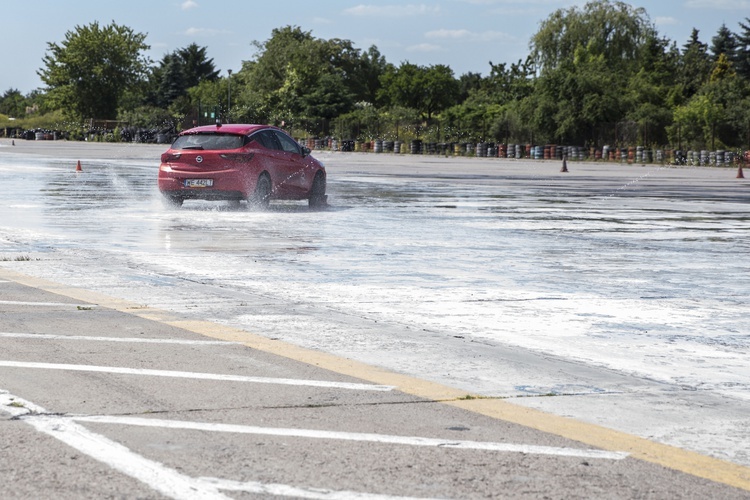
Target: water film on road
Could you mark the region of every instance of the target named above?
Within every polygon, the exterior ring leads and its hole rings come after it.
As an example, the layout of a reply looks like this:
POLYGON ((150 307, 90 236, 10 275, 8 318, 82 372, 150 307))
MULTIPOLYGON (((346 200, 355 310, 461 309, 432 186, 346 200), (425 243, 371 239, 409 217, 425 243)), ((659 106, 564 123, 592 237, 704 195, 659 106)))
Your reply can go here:
MULTIPOLYGON (((300 202, 275 202, 267 212, 213 202, 189 201, 180 209, 165 208, 156 187, 157 159, 88 159, 78 174, 70 159, 0 153, 4 216, 0 226, 0 264, 29 274, 209 320, 456 386, 471 392, 493 397, 576 396, 659 389, 709 395, 728 407, 726 420, 708 432, 727 441, 723 448, 707 450, 740 463, 750 462, 746 452, 731 449, 748 420, 740 416, 750 402, 750 315, 746 313, 750 292, 749 185, 728 169, 569 163, 571 172, 563 175, 555 162, 328 153, 315 155, 327 165, 330 207, 316 212, 300 202), (526 351, 544 359, 599 369, 613 378, 597 382, 597 376, 567 377, 523 362, 526 351), (513 352, 519 361, 511 374, 504 364, 513 352), (617 377, 632 377, 633 385, 618 382, 617 377)), ((653 433, 670 442, 704 450, 689 432, 680 434, 680 411, 667 424, 653 433)), ((564 407, 565 414, 587 413, 580 399, 574 407, 564 407)))

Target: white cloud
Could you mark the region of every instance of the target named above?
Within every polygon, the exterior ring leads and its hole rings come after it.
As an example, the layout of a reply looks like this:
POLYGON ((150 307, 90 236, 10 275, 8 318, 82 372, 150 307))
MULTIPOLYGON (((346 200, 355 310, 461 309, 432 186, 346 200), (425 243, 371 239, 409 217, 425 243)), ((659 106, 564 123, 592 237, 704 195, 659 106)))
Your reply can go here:
POLYGON ((398 5, 367 5, 361 4, 354 7, 345 9, 344 13, 349 15, 365 17, 387 17, 391 18, 409 16, 414 16, 430 14, 437 14, 441 11, 439 6, 429 6, 424 4, 414 5, 416 4, 398 5))
POLYGON ((440 39, 463 40, 474 42, 490 42, 502 40, 507 41, 514 41, 515 38, 503 32, 495 31, 474 32, 464 29, 451 30, 447 29, 440 29, 426 32, 424 37, 431 39, 440 39))
POLYGON ((425 33, 425 38, 450 39, 465 39, 471 36, 472 34, 471 32, 465 29, 453 30, 443 29, 435 30, 425 33))
POLYGON ((198 3, 196 1, 192 0, 186 0, 181 3, 181 9, 184 10, 189 10, 198 7, 198 3))
POLYGON ((421 43, 423 44, 419 44, 407 47, 406 50, 409 52, 434 52, 442 50, 442 46, 431 44, 425 43, 421 43))
POLYGON ((662 26, 677 25, 679 24, 679 22, 676 18, 669 16, 663 16, 661 17, 656 17, 654 20, 654 24, 658 26, 662 26))
POLYGON ((508 5, 519 4, 530 5, 553 6, 566 3, 559 0, 461 0, 465 3, 476 5, 508 5))
POLYGON ((189 36, 213 36, 221 34, 227 34, 232 32, 225 30, 221 30, 206 28, 202 28, 190 27, 181 34, 189 36))
POLYGON ((750 0, 689 0, 685 3, 685 7, 692 8, 721 9, 726 10, 733 10, 750 9, 750 0))
POLYGON ((313 17, 312 19, 312 23, 317 24, 323 24, 328 25, 333 24, 333 21, 329 19, 321 17, 313 17))

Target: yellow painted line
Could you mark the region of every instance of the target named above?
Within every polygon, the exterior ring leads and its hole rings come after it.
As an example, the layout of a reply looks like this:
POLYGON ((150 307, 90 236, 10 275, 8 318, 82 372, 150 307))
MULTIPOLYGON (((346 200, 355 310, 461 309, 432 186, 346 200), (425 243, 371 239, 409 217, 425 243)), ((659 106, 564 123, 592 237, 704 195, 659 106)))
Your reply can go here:
POLYGON ((611 451, 622 451, 630 453, 631 457, 723 484, 750 491, 750 468, 600 426, 513 404, 505 400, 478 398, 467 399, 465 391, 389 371, 385 369, 322 352, 306 349, 286 342, 273 340, 238 329, 205 321, 181 319, 173 313, 150 308, 127 301, 25 275, 0 267, 0 277, 28 286, 166 324, 212 338, 241 343, 251 348, 315 366, 340 374, 383 385, 392 385, 402 392, 472 412, 552 434, 611 451))
POLYGON ((492 399, 448 400, 445 404, 501 420, 518 424, 608 450, 629 452, 631 457, 720 483, 750 491, 750 468, 672 446, 651 441, 647 439, 593 424, 555 415, 513 404, 503 400, 492 399))

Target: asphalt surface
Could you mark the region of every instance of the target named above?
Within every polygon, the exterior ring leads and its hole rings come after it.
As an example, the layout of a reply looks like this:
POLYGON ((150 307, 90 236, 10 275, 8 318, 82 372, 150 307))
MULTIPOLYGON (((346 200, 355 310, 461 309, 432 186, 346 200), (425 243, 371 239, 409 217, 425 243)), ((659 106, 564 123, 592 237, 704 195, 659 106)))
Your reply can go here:
POLYGON ((723 470, 727 476, 747 474, 742 468, 558 417, 516 407, 501 400, 470 398, 450 388, 409 378, 210 323, 183 320, 172 314, 3 270, 0 274, 0 342, 3 354, 0 364, 0 440, 3 458, 0 473, 5 498, 361 498, 748 498, 748 491, 680 472, 652 461, 690 460, 700 468, 723 470), (590 436, 600 447, 560 436, 572 432, 590 436), (541 432, 539 426, 547 426, 561 432, 541 432))
MULTIPOLYGON (((0 261, 0 478, 6 498, 50 497, 61 498, 264 498, 268 497, 335 498, 749 498, 750 472, 746 467, 575 419, 556 416, 520 405, 546 409, 543 397, 509 401, 502 396, 486 397, 384 368, 385 362, 373 364, 330 353, 321 346, 302 348, 297 343, 210 322, 172 310, 160 310, 91 290, 25 275, 22 262, 0 261)), ((60 158, 153 158, 163 151, 163 146, 23 142, 17 146, 30 153, 60 158)), ((622 415, 610 414, 612 406, 602 405, 588 420, 620 423, 626 413, 659 414, 666 399, 658 394, 642 406, 622 407, 622 415)), ((528 353, 522 359, 525 369, 548 371, 567 369, 557 360, 528 353)), ((546 398, 558 414, 581 415, 582 398, 546 398)), ((437 163, 416 165, 409 175, 452 175, 449 167, 437 163)), ((385 168, 364 159, 357 162, 364 175, 385 168)), ((711 416, 711 409, 686 403, 684 412, 711 416)), ((511 377, 520 354, 506 351, 511 377)), ((600 378, 604 372, 592 369, 585 377, 600 378)), ((246 307, 269 308, 268 300, 246 307)), ((618 394, 618 402, 629 405, 632 401, 618 394)), ((678 410, 672 399, 667 407, 670 413, 678 410)), ((612 172, 613 186, 623 182, 612 172)), ((353 316, 345 323, 357 327, 353 316)), ((681 192, 695 188, 686 183, 681 192)))

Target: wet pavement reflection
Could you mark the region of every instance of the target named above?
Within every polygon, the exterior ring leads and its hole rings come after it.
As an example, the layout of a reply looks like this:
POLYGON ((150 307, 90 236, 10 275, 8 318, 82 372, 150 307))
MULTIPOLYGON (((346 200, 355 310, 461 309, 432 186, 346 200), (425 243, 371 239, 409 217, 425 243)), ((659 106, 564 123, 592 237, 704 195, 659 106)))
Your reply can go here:
POLYGON ((331 351, 446 381, 489 395, 515 395, 575 386, 563 382, 505 383, 492 371, 501 360, 468 360, 460 345, 449 344, 428 353, 425 344, 462 341, 516 346, 696 390, 707 390, 739 400, 750 400, 750 316, 746 311, 750 287, 749 190, 727 170, 570 164, 571 174, 559 175, 559 166, 546 162, 502 162, 323 154, 329 173, 329 208, 313 212, 305 202, 276 202, 265 212, 219 202, 187 201, 181 209, 165 208, 156 189, 156 163, 145 160, 88 161, 78 174, 69 160, 0 155, 5 216, 0 228, 0 253, 8 260, 24 254, 40 261, 25 263, 32 272, 169 309, 176 309, 310 347, 331 351), (264 298, 264 310, 248 310, 244 295, 264 298), (347 325, 346 316, 368 322, 369 327, 347 325), (402 333, 389 335, 383 325, 397 326, 402 333))

